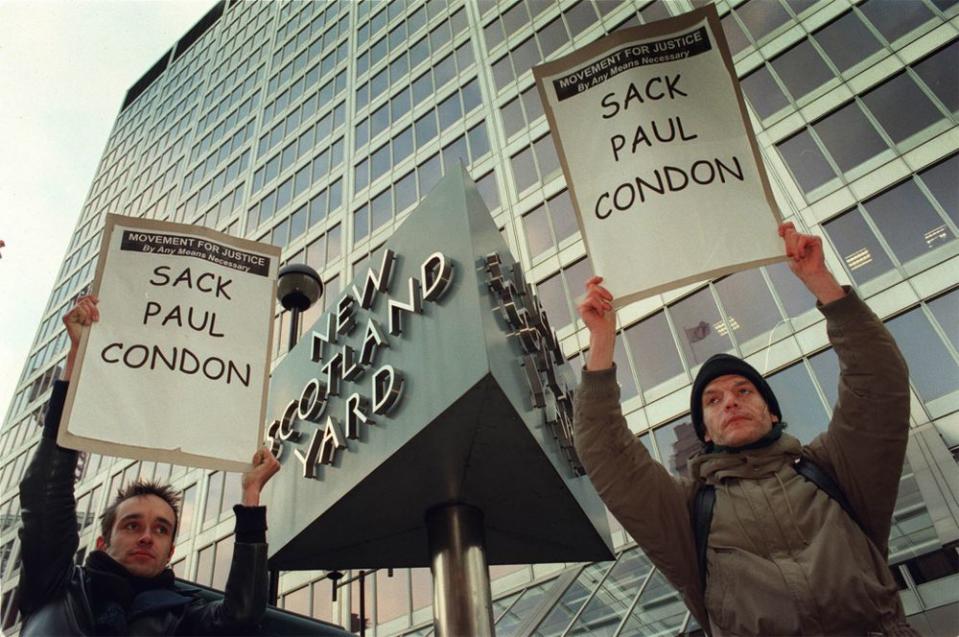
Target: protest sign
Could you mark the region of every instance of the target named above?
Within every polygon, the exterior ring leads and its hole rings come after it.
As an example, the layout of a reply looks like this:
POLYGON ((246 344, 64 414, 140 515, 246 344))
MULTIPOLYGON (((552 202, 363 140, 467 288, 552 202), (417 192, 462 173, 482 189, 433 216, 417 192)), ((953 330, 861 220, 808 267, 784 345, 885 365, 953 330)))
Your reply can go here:
POLYGON ((61 446, 116 456, 233 471, 245 470, 263 438, 279 248, 238 238, 196 226, 108 215, 92 292, 99 297, 100 320, 83 333, 58 439, 61 446))
POLYGON ((715 7, 711 5, 674 18, 619 31, 564 57, 533 69, 594 271, 602 277, 619 305, 692 282, 783 259, 783 250, 776 229, 781 219, 765 174, 715 7))

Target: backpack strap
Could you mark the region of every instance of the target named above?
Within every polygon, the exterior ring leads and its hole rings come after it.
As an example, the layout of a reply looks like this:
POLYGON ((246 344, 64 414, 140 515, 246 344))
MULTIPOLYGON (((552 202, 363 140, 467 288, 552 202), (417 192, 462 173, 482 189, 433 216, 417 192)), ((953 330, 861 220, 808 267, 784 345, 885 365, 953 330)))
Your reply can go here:
POLYGON ((693 511, 693 526, 700 577, 703 587, 705 587, 707 571, 706 552, 716 498, 715 486, 707 484, 702 484, 694 496, 693 511))
POLYGON ((793 464, 795 471, 804 478, 811 482, 835 501, 868 537, 866 532, 842 491, 832 478, 809 458, 800 457, 793 464))

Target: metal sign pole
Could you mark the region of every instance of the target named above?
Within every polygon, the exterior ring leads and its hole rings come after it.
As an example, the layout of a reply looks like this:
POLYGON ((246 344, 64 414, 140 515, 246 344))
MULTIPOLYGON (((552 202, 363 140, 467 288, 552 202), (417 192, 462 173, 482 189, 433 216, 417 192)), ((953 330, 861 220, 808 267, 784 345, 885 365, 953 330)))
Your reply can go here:
POLYGON ((490 583, 484 538, 483 515, 479 509, 465 504, 451 504, 434 508, 427 512, 426 521, 434 588, 433 612, 436 637, 488 637, 494 635, 490 583))

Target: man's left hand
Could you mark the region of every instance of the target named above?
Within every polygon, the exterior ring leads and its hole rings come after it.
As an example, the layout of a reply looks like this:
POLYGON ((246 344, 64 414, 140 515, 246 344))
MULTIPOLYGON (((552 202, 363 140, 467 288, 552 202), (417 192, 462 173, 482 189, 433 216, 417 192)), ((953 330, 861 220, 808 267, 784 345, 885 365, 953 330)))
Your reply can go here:
POLYGON ((787 222, 780 225, 778 230, 779 236, 783 239, 790 269, 816 297, 820 303, 825 304, 843 297, 845 292, 825 264, 822 241, 820 237, 814 235, 799 233, 792 222, 787 222))
POLYGON ((271 477, 279 471, 281 466, 279 462, 266 447, 261 447, 254 455, 252 461, 253 467, 242 475, 242 506, 258 506, 260 493, 264 485, 269 481, 271 477))

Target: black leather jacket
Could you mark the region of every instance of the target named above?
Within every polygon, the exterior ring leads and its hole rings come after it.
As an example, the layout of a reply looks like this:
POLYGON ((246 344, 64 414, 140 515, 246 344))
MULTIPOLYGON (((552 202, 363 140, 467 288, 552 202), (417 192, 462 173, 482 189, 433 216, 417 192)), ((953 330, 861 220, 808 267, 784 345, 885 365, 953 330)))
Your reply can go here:
MULTIPOLYGON (((78 544, 76 506, 73 491, 78 452, 57 447, 55 437, 66 392, 67 383, 57 382, 49 404, 43 436, 20 484, 21 513, 23 524, 21 531, 20 609, 25 618, 21 637, 45 635, 95 635, 91 593, 91 571, 73 563, 78 544)), ((267 598, 267 546, 257 532, 241 532, 239 525, 223 601, 206 602, 186 589, 166 588, 153 592, 145 608, 127 610, 126 625, 129 635, 182 635, 237 634, 254 631, 265 611, 267 598), (260 541, 250 541, 250 534, 260 541)))

